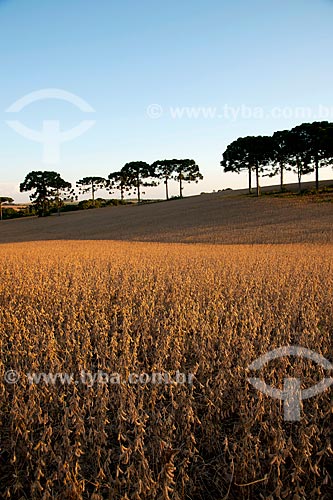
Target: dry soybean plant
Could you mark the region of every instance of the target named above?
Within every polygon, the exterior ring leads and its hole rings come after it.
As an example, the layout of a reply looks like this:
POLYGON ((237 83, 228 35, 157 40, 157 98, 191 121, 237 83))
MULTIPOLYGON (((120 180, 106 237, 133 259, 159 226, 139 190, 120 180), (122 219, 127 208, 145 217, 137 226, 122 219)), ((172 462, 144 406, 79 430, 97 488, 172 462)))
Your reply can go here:
MULTIPOLYGON (((285 422, 282 402, 264 395, 248 383, 248 366, 262 354, 281 346, 301 345, 333 361, 332 336, 333 289, 332 246, 309 244, 281 245, 201 245, 83 241, 55 241, 1 245, 0 318, 0 496, 5 499, 58 500, 101 499, 124 500, 295 499, 332 497, 332 407, 330 390, 303 402, 301 421, 285 422), (77 375, 83 372, 119 374, 117 384, 105 379, 88 384, 78 380, 31 380, 31 374, 65 373, 77 375), (144 380, 129 383, 129 374, 162 373, 175 377, 177 372, 193 375, 192 383, 148 383, 144 380), (7 379, 14 369, 19 380, 7 379)), ((259 375, 273 387, 282 388, 285 376, 300 377, 303 387, 309 387, 325 377, 324 369, 309 360, 286 357, 269 362, 259 375)))

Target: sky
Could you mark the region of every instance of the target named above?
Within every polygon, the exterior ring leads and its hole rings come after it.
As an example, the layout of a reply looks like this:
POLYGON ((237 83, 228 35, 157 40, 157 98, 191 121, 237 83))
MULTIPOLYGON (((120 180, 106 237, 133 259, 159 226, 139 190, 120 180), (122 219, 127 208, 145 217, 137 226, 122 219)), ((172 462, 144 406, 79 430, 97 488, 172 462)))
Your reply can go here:
MULTIPOLYGON (((56 0, 0 0, 0 60, 1 82, 0 105, 0 195, 13 197, 16 202, 28 201, 28 193, 19 193, 19 184, 31 170, 55 170, 72 183, 85 176, 106 176, 130 161, 153 161, 166 158, 194 158, 205 179, 199 183, 184 186, 184 196, 221 189, 247 187, 247 174, 224 174, 220 165, 222 154, 229 143, 241 136, 270 134, 306 122, 326 119, 333 122, 333 72, 332 59, 333 37, 333 0, 170 0, 166 2, 147 0, 56 0), (69 130, 88 120, 90 128, 80 135, 77 129, 69 136, 69 130), (59 131, 65 134, 66 142, 61 142, 59 131)), ((145 197, 163 197, 165 188, 146 189, 145 197)), ((321 179, 333 178, 333 170, 322 169, 321 179)), ((171 183, 170 195, 178 195, 177 184, 171 183)), ((294 174, 287 174, 286 181, 296 181, 294 174)), ((279 183, 266 177, 262 184, 279 183)))

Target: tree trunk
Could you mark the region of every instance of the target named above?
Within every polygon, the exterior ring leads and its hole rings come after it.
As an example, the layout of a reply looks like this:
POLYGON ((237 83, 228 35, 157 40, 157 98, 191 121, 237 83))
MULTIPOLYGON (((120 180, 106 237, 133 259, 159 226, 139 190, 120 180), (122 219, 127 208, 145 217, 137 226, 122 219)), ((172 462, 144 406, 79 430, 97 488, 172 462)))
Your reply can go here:
POLYGON ((284 166, 281 162, 280 165, 280 189, 282 193, 284 189, 284 166))
POLYGON ((92 182, 92 196, 93 206, 95 206, 95 194, 94 185, 92 182))
POLYGON ((0 200, 0 219, 2 222, 3 218, 2 203, 0 200))
POLYGON ((140 192, 140 184, 139 177, 137 177, 137 191, 138 203, 139 205, 141 201, 140 192))
POLYGON ((122 185, 120 189, 121 197, 122 202, 124 199, 124 188, 122 185))
POLYGON ((180 185, 180 198, 184 197, 183 196, 182 193, 183 189, 182 184, 182 179, 181 175, 179 179, 180 185))
POLYGON ((319 189, 319 164, 318 155, 316 155, 315 162, 315 168, 316 184, 316 191, 320 190, 319 189))
POLYGON ((45 197, 42 202, 42 217, 46 216, 46 202, 45 197))
POLYGON ((249 194, 252 194, 252 183, 251 176, 252 172, 251 171, 251 167, 248 168, 249 180, 249 194))
POLYGON ((297 167, 298 185, 298 189, 299 195, 301 192, 301 184, 302 170, 302 166, 298 157, 297 159, 297 167))
POLYGON ((165 180, 166 192, 166 200, 169 200, 168 187, 168 179, 167 176, 165 180))
POLYGON ((258 197, 260 196, 260 192, 259 175, 259 166, 257 161, 256 166, 256 196, 258 197))
POLYGON ((59 217, 60 215, 60 203, 59 194, 59 190, 57 190, 57 213, 59 217))

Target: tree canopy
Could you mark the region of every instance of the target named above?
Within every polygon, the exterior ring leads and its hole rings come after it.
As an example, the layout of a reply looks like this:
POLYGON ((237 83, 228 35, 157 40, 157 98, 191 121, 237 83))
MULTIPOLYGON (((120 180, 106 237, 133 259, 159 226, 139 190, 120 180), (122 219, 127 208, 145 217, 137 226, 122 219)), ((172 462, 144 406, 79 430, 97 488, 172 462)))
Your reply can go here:
POLYGON ((139 204, 141 201, 142 187, 149 187, 158 185, 155 179, 155 173, 153 167, 147 163, 142 161, 134 161, 125 164, 121 171, 122 175, 126 177, 127 187, 135 189, 137 197, 139 204))
POLYGON ((43 216, 48 215, 52 204, 57 204, 58 206, 65 194, 70 192, 71 188, 71 184, 62 179, 59 173, 52 171, 31 171, 26 177, 24 181, 20 185, 20 192, 26 192, 33 191, 30 195, 30 199, 35 207, 39 216, 43 216))
POLYGON ((91 192, 91 197, 94 205, 95 201, 95 194, 98 190, 109 187, 108 186, 108 180, 102 177, 94 176, 90 176, 82 178, 78 181, 77 181, 76 185, 79 190, 79 194, 84 194, 90 192, 91 192))
POLYGON ((251 178, 252 171, 256 173, 257 196, 260 194, 259 176, 263 174, 272 177, 280 173, 280 186, 282 191, 284 187, 284 171, 291 170, 296 173, 298 178, 299 190, 301 190, 301 180, 303 175, 315 172, 316 189, 319 189, 319 168, 333 164, 333 124, 328 122, 314 122, 312 123, 304 123, 289 130, 275 132, 272 136, 252 136, 239 138, 228 145, 222 156, 221 165, 225 172, 232 172, 239 173, 244 170, 248 170, 249 178, 249 192, 252 193, 251 178))
POLYGON ((172 179, 176 169, 177 164, 177 160, 170 160, 164 159, 166 160, 161 160, 155 161, 152 165, 155 175, 158 179, 162 180, 165 185, 166 193, 166 199, 169 200, 169 181, 172 179))
POLYGON ((204 178, 200 172, 199 167, 194 160, 190 159, 183 159, 181 160, 173 160, 175 166, 173 179, 179 183, 179 190, 180 198, 184 197, 183 196, 183 186, 184 182, 188 183, 193 182, 197 183, 204 178))
POLYGON ((119 190, 120 192, 122 202, 124 200, 125 192, 130 192, 132 185, 131 187, 130 179, 127 172, 123 170, 119 171, 118 171, 110 173, 108 177, 108 187, 111 193, 115 190, 119 190))

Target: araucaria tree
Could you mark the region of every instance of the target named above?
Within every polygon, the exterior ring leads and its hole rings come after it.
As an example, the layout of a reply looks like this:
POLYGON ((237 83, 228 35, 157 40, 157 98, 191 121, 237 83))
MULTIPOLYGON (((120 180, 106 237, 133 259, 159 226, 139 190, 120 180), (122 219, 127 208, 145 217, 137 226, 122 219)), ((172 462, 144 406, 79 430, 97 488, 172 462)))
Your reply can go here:
POLYGON ((178 160, 161 160, 153 162, 152 166, 154 170, 156 178, 162 180, 165 185, 166 195, 166 199, 169 200, 169 181, 172 179, 176 169, 179 162, 178 160))
POLYGON ((122 169, 121 171, 114 172, 109 174, 108 179, 108 188, 110 192, 113 192, 113 190, 119 190, 120 192, 122 202, 124 200, 125 192, 129 192, 131 188, 130 183, 127 172, 122 169))
POLYGON ((240 173, 244 170, 247 170, 248 174, 248 184, 249 194, 253 193, 252 192, 252 171, 253 165, 246 146, 246 142, 247 138, 241 137, 229 144, 226 149, 222 156, 221 166, 222 166, 225 173, 240 173))
POLYGON ((322 122, 304 123, 294 128, 291 132, 296 135, 302 143, 308 162, 308 167, 309 171, 315 171, 315 182, 316 190, 319 190, 319 168, 327 166, 332 163, 333 157, 332 159, 333 154, 330 154, 329 148, 329 144, 333 139, 333 131, 332 124, 326 121, 322 122))
POLYGON ((66 201, 74 201, 74 199, 77 199, 74 189, 72 189, 71 183, 65 181, 61 178, 59 174, 55 179, 54 184, 54 200, 56 205, 58 216, 60 216, 60 210, 66 201))
POLYGON ((290 132, 290 146, 291 150, 290 155, 290 164, 292 165, 293 171, 297 175, 298 183, 298 188, 299 194, 301 191, 301 182, 303 176, 310 173, 314 171, 313 166, 311 162, 311 155, 309 150, 309 146, 307 136, 304 132, 303 127, 294 127, 290 132))
POLYGON ((136 161, 127 163, 125 165, 121 170, 122 175, 126 176, 127 182, 129 188, 134 188, 136 192, 138 203, 142 202, 141 201, 142 187, 150 187, 158 185, 155 179, 154 181, 155 175, 154 170, 152 166, 145 162, 141 161, 136 161))
POLYGON ((193 182, 197 183, 204 178, 200 172, 199 167, 194 160, 190 159, 183 159, 181 160, 172 160, 175 166, 174 170, 175 174, 174 173, 173 179, 177 181, 179 184, 180 199, 183 197, 183 183, 186 182, 188 183, 193 182))
POLYGON ((30 198, 39 216, 44 216, 49 215, 52 205, 56 204, 59 213, 60 205, 65 195, 71 192, 71 184, 62 179, 59 173, 52 171, 31 171, 26 177, 23 183, 20 184, 20 192, 26 192, 33 191, 30 198))
POLYGON ((319 190, 319 169, 333 164, 333 123, 323 122, 304 123, 289 130, 275 132, 273 136, 241 137, 229 144, 224 153, 221 165, 225 172, 235 172, 239 173, 247 168, 249 175, 249 190, 251 194, 251 173, 255 170, 257 181, 257 195, 260 195, 259 176, 262 172, 271 177, 280 174, 280 189, 284 191, 284 171, 291 170, 297 174, 299 190, 301 192, 301 179, 305 175, 315 171, 315 188, 319 190))
POLYGON ((278 174, 280 175, 280 188, 281 192, 284 191, 284 171, 290 171, 291 169, 290 163, 292 154, 292 142, 290 132, 291 131, 285 130, 283 131, 279 131, 274 133, 272 139, 271 164, 271 170, 267 176, 272 177, 278 174))
POLYGON ((240 138, 229 145, 223 154, 223 158, 221 162, 225 172, 239 172, 247 168, 249 175, 249 193, 252 193, 251 178, 251 174, 253 170, 256 175, 256 193, 258 197, 260 194, 260 174, 264 171, 265 167, 269 164, 272 152, 272 138, 267 136, 247 136, 249 137, 240 138))
POLYGON ((102 189, 107 188, 108 184, 108 180, 102 177, 96 177, 92 176, 90 177, 85 177, 77 181, 76 185, 79 190, 79 194, 84 194, 90 192, 91 192, 91 198, 93 202, 94 205, 95 203, 95 194, 98 190, 102 189))
POLYGON ((273 142, 272 137, 268 136, 258 136, 254 137, 250 137, 246 138, 247 149, 248 151, 249 157, 254 169, 256 177, 256 195, 260 196, 261 192, 260 183, 260 174, 264 172, 265 168, 267 167, 271 160, 271 152, 273 148, 273 142))

